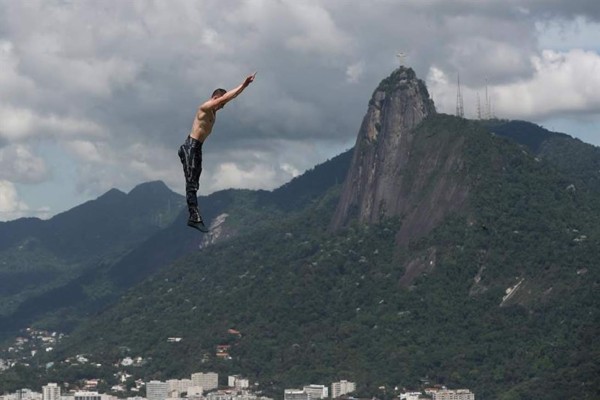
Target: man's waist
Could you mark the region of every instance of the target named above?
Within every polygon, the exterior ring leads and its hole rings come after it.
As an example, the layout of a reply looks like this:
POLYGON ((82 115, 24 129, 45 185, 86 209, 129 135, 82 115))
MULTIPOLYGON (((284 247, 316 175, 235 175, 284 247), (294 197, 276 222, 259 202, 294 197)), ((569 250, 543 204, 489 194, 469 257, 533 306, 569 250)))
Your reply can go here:
POLYGON ((190 135, 186 138, 186 143, 190 145, 192 147, 201 147, 203 143, 202 141, 190 135))

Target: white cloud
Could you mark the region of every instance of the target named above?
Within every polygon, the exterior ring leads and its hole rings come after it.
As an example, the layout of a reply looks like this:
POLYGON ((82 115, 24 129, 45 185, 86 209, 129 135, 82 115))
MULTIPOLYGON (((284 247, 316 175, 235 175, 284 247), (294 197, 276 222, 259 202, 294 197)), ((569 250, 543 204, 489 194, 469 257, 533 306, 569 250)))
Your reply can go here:
POLYGON ((144 180, 161 179, 182 191, 183 179, 176 151, 189 130, 196 107, 217 87, 233 88, 248 73, 258 70, 257 81, 221 113, 209 142, 201 185, 202 193, 230 186, 272 188, 312 165, 334 155, 333 150, 354 142, 368 99, 377 83, 399 65, 395 56, 400 50, 409 54, 404 64, 413 67, 421 78, 426 75, 437 106, 441 111, 454 113, 456 97, 456 72, 460 71, 467 113, 474 117, 477 91, 483 96, 486 77, 497 116, 531 118, 554 114, 596 113, 597 37, 598 6, 597 1, 527 0, 487 1, 465 0, 404 1, 288 0, 119 1, 83 2, 33 0, 0 2, 0 146, 23 145, 30 149, 45 141, 66 151, 77 167, 69 169, 81 192, 94 196, 113 186, 125 190, 144 180), (582 33, 569 34, 553 54, 540 52, 540 46, 555 43, 559 25, 574 20, 580 21, 567 29, 580 29, 582 33), (569 51, 580 42, 591 53, 569 51), (318 147, 327 142, 328 153, 318 147))
MULTIPOLYGON (((494 114, 498 117, 537 120, 561 116, 586 114, 600 116, 600 58, 600 54, 591 51, 575 50, 564 52, 545 50, 538 56, 532 57, 533 75, 528 79, 523 79, 514 83, 489 85, 488 94, 494 114)), ((439 112, 454 113, 456 105, 456 77, 448 77, 440 68, 432 67, 426 80, 439 112)), ((478 86, 462 86, 461 91, 463 95, 465 111, 468 117, 476 117, 477 94, 483 109, 485 102, 485 83, 478 86)))
POLYGON ((162 180, 170 187, 179 188, 183 188, 183 171, 177 153, 177 149, 166 148, 153 143, 151 144, 142 144, 138 143, 131 146, 127 151, 129 162, 129 166, 128 170, 133 174, 138 177, 139 181, 147 181, 162 180))
POLYGON ((287 163, 283 163, 281 166, 281 169, 291 176, 292 178, 298 176, 303 172, 301 171, 292 165, 287 163))
POLYGON ((0 39, 0 90, 3 94, 4 99, 12 98, 14 96, 31 96, 35 90, 35 84, 33 80, 20 74, 18 70, 19 60, 15 52, 15 45, 10 41, 0 39))
POLYGON ((29 208, 19 197, 16 188, 12 182, 5 180, 0 180, 0 220, 4 221, 11 220, 27 215, 29 208))
POLYGON ((573 50, 566 52, 558 52, 546 50, 539 56, 534 57, 532 61, 535 70, 535 74, 532 79, 508 85, 493 88, 492 93, 496 111, 498 115, 504 115, 514 118, 528 118, 537 119, 545 117, 573 114, 595 114, 600 115, 600 55, 592 51, 573 50))
POLYGON ((0 105, 0 137, 11 140, 23 138, 34 134, 34 130, 33 127, 35 118, 33 113, 29 110, 25 109, 18 109, 0 105))
POLYGON ((329 11, 318 2, 314 0, 301 2, 293 0, 287 0, 285 3, 294 19, 289 22, 295 23, 296 27, 300 32, 292 34, 286 41, 287 46, 294 50, 298 50, 309 53, 313 52, 326 55, 335 54, 346 54, 350 53, 351 42, 348 38, 348 35, 337 26, 329 11))
POLYGON ((59 87, 64 90, 68 90, 73 91, 75 95, 86 95, 98 97, 109 98, 114 91, 127 86, 133 83, 138 72, 138 67, 133 63, 119 58, 97 59, 79 59, 73 60, 57 57, 47 60, 47 66, 55 71, 53 85, 54 88, 59 87))
POLYGON ((231 188, 243 188, 256 189, 263 188, 267 185, 272 186, 276 177, 276 172, 272 167, 263 165, 253 165, 249 168, 242 167, 232 162, 223 162, 218 165, 215 172, 211 177, 210 186, 212 190, 217 190, 231 188))
POLYGON ((565 20, 560 20, 540 21, 535 24, 540 48, 564 51, 575 48, 586 50, 598 50, 600 46, 599 40, 600 36, 600 23, 591 21, 583 17, 578 17, 571 21, 565 20))
POLYGON ((141 182, 161 180, 175 190, 182 192, 184 182, 182 168, 178 158, 176 149, 166 148, 156 143, 132 143, 116 152, 108 143, 101 141, 74 140, 65 143, 64 148, 68 154, 74 157, 78 162, 76 188, 78 192, 93 194, 101 193, 115 187, 127 190, 141 182))
POLYGON ((357 83, 360 79, 363 73, 365 68, 365 64, 363 61, 359 61, 348 66, 346 70, 346 81, 349 83, 357 83))
POLYGON ((76 157, 81 161, 84 161, 88 163, 106 163, 110 161, 107 158, 111 151, 107 147, 105 143, 100 143, 84 140, 73 140, 65 143, 65 147, 68 152, 76 157))
POLYGON ((52 114, 42 115, 30 109, 13 107, 9 105, 4 105, 0 103, 0 137, 12 141, 19 141, 30 137, 43 138, 78 136, 101 136, 105 134, 105 129, 93 121, 52 114))
POLYGON ((46 165, 43 159, 33 154, 28 146, 19 144, 15 144, 0 148, 0 180, 9 180, 13 182, 34 183, 38 183, 44 181, 49 175, 46 165))

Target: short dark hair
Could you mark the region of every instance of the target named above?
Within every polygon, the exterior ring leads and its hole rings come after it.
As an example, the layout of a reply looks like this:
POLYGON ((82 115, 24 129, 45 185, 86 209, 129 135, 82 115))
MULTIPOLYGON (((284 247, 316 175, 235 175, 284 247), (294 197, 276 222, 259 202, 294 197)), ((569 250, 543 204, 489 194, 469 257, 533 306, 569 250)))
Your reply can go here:
POLYGON ((219 97, 225 94, 226 92, 226 90, 221 88, 217 88, 213 93, 211 97, 219 96, 217 97, 219 97))

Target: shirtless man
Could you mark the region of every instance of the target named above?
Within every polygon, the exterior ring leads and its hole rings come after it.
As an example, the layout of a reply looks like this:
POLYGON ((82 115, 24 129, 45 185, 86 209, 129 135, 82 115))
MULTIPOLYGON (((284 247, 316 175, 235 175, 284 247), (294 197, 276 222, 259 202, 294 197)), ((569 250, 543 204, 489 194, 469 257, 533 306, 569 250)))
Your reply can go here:
POLYGON ((224 107, 226 103, 238 96, 254 80, 256 73, 249 75, 239 86, 229 91, 219 88, 214 91, 210 99, 205 102, 199 107, 194 120, 191 131, 184 144, 180 146, 178 153, 182 164, 186 181, 186 197, 189 213, 188 226, 195 228, 203 232, 209 231, 204 224, 198 209, 197 193, 199 186, 199 179, 202 169, 201 165, 202 161, 202 144, 211 133, 216 119, 216 112, 224 107))

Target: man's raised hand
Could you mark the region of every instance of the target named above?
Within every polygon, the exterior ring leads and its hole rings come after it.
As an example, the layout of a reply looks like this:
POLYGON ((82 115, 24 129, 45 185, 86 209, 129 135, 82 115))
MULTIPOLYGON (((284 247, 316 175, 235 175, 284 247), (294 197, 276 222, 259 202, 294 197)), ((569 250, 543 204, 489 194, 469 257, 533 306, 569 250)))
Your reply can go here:
POLYGON ((243 84, 244 87, 246 87, 251 83, 254 81, 256 75, 256 71, 254 74, 247 76, 243 84))

